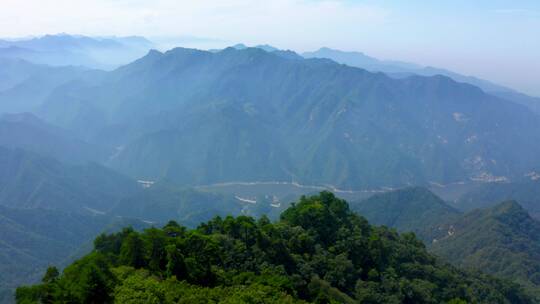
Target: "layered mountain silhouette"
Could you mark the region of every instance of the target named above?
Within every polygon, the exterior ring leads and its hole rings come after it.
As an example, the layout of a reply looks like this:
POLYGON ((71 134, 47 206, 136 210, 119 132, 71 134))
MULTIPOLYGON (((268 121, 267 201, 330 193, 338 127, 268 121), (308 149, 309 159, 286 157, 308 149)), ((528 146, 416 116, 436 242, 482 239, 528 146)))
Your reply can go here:
POLYGON ((512 89, 498 84, 472 76, 467 76, 444 69, 433 67, 424 67, 416 64, 404 62, 387 60, 380 60, 360 52, 349 52, 323 47, 316 51, 312 52, 306 52, 301 55, 307 58, 328 58, 340 63, 369 70, 373 72, 382 72, 387 74, 392 77, 403 78, 413 75, 429 76, 442 75, 449 77, 456 81, 470 84, 478 87, 488 93, 526 106, 540 115, 540 98, 528 96, 512 89))
POLYGON ((289 180, 354 188, 377 186, 416 184, 431 181, 442 183, 476 180, 491 181, 521 176, 539 163, 540 137, 535 131, 540 125, 540 118, 525 107, 492 96, 473 86, 456 82, 444 76, 424 77, 416 76, 398 79, 322 59, 291 59, 255 48, 237 49, 229 48, 217 53, 178 48, 164 53, 153 51, 143 58, 107 74, 99 83, 66 85, 51 94, 38 112, 45 119, 77 133, 86 141, 107 145, 112 149, 109 165, 136 178, 153 179, 166 178, 184 184, 201 184, 228 181, 289 180))
POLYGON ((116 67, 121 64, 125 64, 142 56, 152 47, 152 43, 145 38, 136 36, 124 37, 91 37, 78 35, 58 34, 25 39, 11 40, 0 40, 0 58, 21 59, 35 63, 57 66, 64 66, 68 65, 107 69, 111 69, 116 67))
POLYGON ((32 63, 24 60, 16 59, 6 59, 0 57, 0 113, 10 113, 35 111, 51 93, 55 89, 67 83, 76 82, 79 78, 89 82, 98 81, 103 72, 98 70, 91 70, 81 67, 57 67, 46 65, 32 63))
POLYGON ((0 147, 0 205, 17 208, 42 208, 66 211, 73 211, 80 212, 84 210, 91 211, 96 210, 100 212, 107 211, 120 198, 139 189, 137 183, 126 177, 102 166, 94 163, 89 163, 82 165, 68 165, 53 159, 20 149, 11 149, 0 147))

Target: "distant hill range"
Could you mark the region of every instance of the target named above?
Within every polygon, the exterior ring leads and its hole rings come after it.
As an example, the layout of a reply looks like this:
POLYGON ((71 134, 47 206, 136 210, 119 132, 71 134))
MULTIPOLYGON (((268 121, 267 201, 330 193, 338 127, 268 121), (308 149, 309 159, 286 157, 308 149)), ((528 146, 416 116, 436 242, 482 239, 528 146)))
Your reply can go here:
POLYGON ((131 37, 90 37, 77 35, 59 34, 57 35, 47 35, 40 37, 19 40, 0 40, 0 58, 12 58, 23 59, 31 62, 56 66, 64 66, 68 65, 77 66, 83 66, 91 68, 111 69, 134 60, 145 54, 153 45, 150 41, 142 37, 133 36, 131 37))
POLYGON ((385 61, 374 58, 359 52, 349 52, 323 47, 316 51, 301 53, 306 58, 327 58, 346 65, 362 68, 374 72, 382 72, 392 77, 403 78, 415 75, 428 76, 443 75, 451 78, 456 81, 470 84, 478 87, 490 94, 527 106, 532 110, 540 114, 540 98, 528 96, 507 87, 485 80, 472 76, 467 76, 444 69, 432 67, 425 67, 411 63, 395 61, 385 61))

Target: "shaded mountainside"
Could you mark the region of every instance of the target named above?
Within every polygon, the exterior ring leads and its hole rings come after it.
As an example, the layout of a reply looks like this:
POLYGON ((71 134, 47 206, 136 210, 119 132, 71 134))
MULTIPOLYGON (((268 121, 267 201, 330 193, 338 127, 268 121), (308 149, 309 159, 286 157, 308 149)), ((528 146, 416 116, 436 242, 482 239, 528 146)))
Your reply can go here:
POLYGON ((76 136, 65 130, 47 123, 30 113, 21 113, 17 114, 8 114, 0 115, 0 146, 14 149, 18 148, 22 149, 70 163, 84 163, 90 161, 99 161, 107 158, 108 151, 104 148, 93 145, 76 138, 76 136))
POLYGON ((20 149, 11 149, 0 147, 0 205, 16 208, 39 208, 83 213, 104 214, 126 217, 139 218, 147 221, 160 223, 173 219, 185 225, 191 226, 210 219, 215 215, 244 214, 261 215, 268 212, 269 204, 252 204, 244 202, 231 195, 222 195, 182 188, 166 183, 155 183, 144 189, 139 183, 100 165, 93 163, 87 163, 83 165, 72 165, 20 149))
POLYGON ((200 223, 211 219, 216 216, 237 215, 243 214, 262 215, 265 210, 261 204, 252 204, 243 202, 231 195, 224 195, 201 192, 191 189, 182 189, 166 184, 157 184, 149 188, 127 196, 121 199, 109 212, 116 215, 138 218, 155 223, 164 223, 170 220, 174 220, 188 227, 194 227, 200 223))
POLYGON ((102 72, 79 67, 53 67, 45 65, 34 64, 23 60, 2 58, 0 53, 0 113, 8 112, 12 113, 19 112, 36 111, 54 89, 66 83, 79 79, 85 79, 90 80, 99 78, 102 72))
POLYGON ((112 232, 121 227, 128 225, 136 227, 144 227, 140 221, 123 219, 101 215, 85 215, 45 209, 16 209, 0 206, 0 303, 9 303, 15 287, 21 284, 36 283, 49 265, 54 264, 60 266, 65 266, 71 262, 70 257, 79 250, 81 246, 95 238, 100 232, 107 231, 112 232))
POLYGON ((524 207, 533 217, 540 219, 540 175, 534 171, 527 174, 530 180, 522 180, 518 182, 508 183, 483 184, 471 190, 464 194, 455 202, 455 206, 463 210, 470 210, 478 208, 483 208, 492 206, 498 202, 509 200, 513 200, 518 201, 520 205, 524 207))
POLYGON ((50 121, 76 132, 90 142, 97 142, 118 148, 119 153, 107 164, 138 179, 158 180, 165 178, 184 184, 205 184, 229 181, 252 181, 295 180, 305 183, 334 185, 351 188, 414 184, 432 181, 443 183, 473 179, 494 180, 520 176, 537 165, 540 151, 540 135, 532 130, 540 128, 540 118, 524 107, 486 94, 476 87, 455 82, 443 76, 396 79, 320 59, 290 59, 255 48, 239 50, 231 48, 215 53, 179 48, 163 53, 153 51, 143 58, 109 73, 104 81, 96 85, 65 86, 55 91, 41 108, 40 115, 50 121))
POLYGON ((284 212, 278 222, 272 223, 265 217, 257 220, 248 216, 216 218, 191 231, 171 221, 162 229, 150 228, 141 233, 126 229, 119 233, 99 236, 94 243, 94 251, 66 268, 61 275, 53 268, 49 269, 43 279, 43 284, 16 289, 18 303, 30 303, 37 301, 95 303, 117 302, 126 303, 192 303, 196 302, 239 303, 419 303, 534 303, 517 285, 482 275, 465 272, 439 262, 426 251, 422 243, 411 234, 400 235, 386 228, 372 226, 363 218, 352 213, 345 201, 336 198, 330 193, 324 192, 317 196, 303 198, 284 212))
POLYGON ((327 58, 335 61, 339 63, 361 68, 374 72, 382 72, 387 74, 392 77, 400 78, 404 78, 416 75, 428 76, 443 75, 451 78, 456 81, 470 84, 478 87, 488 93, 519 104, 526 106, 533 111, 540 114, 540 98, 532 97, 518 92, 512 89, 481 79, 471 76, 467 76, 440 68, 430 67, 424 67, 411 63, 395 61, 382 61, 359 52, 348 52, 326 48, 322 48, 313 52, 308 52, 301 54, 306 58, 327 58))
POLYGON ((93 210, 106 211, 122 197, 139 189, 136 182, 100 165, 93 163, 89 163, 82 165, 68 165, 53 159, 19 149, 11 149, 0 147, 0 205, 21 208, 40 208, 55 209, 65 211, 76 211, 93 210))
POLYGON ((538 298, 540 298, 540 222, 533 219, 528 214, 520 205, 513 201, 506 201, 488 209, 472 211, 455 220, 449 221, 441 231, 430 247, 430 251, 459 266, 478 269, 485 272, 514 280, 534 290, 538 298))
POLYGON ((352 204, 350 208, 368 219, 371 223, 395 228, 401 232, 413 232, 427 243, 431 243, 434 227, 443 226, 444 223, 460 217, 461 213, 448 205, 441 199, 425 188, 417 187, 392 191, 387 193, 375 195, 365 200, 352 204))
POLYGON ((462 215, 426 189, 420 188, 408 188, 373 196, 366 200, 353 204, 351 208, 375 223, 395 228, 400 231, 413 231, 427 244, 429 251, 458 266, 475 269, 512 280, 524 285, 540 297, 540 255, 540 222, 535 220, 518 204, 512 201, 499 204, 487 209, 478 209, 462 215))

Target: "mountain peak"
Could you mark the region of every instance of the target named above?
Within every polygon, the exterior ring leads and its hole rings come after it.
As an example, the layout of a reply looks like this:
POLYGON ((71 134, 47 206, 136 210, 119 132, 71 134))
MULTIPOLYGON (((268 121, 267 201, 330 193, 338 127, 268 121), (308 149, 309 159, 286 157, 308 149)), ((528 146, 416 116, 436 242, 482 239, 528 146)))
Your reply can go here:
POLYGON ((509 219, 511 219, 511 223, 518 223, 527 220, 532 220, 529 214, 518 202, 513 200, 508 200, 510 201, 505 201, 488 209, 489 215, 495 217, 499 220, 501 220, 505 222, 509 219))
POLYGON ((245 44, 241 43, 237 43, 239 44, 236 44, 230 47, 231 48, 233 48, 239 50, 248 48, 245 44))
POLYGON ((163 53, 155 49, 150 49, 147 54, 146 56, 151 56, 153 57, 158 56, 162 56, 163 54, 163 53))
POLYGON ((459 215, 459 212, 448 205, 440 198, 426 188, 422 187, 409 187, 375 195, 351 206, 351 208, 366 217, 369 221, 379 225, 383 225, 396 228, 400 231, 414 231, 421 239, 428 240, 431 234, 427 227, 436 226, 449 219, 454 218, 459 215))

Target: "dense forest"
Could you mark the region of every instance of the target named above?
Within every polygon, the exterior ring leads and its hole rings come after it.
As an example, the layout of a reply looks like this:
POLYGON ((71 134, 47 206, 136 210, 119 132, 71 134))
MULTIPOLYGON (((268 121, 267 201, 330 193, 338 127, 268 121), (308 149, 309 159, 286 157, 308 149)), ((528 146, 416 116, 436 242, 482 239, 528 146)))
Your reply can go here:
MULTIPOLYGON (((519 283, 540 299, 540 222, 534 218, 517 201, 504 201, 487 208, 477 209, 464 213, 453 208, 427 189, 420 187, 410 187, 372 196, 362 201, 351 204, 351 209, 366 217, 372 224, 383 225, 394 228, 399 232, 412 231, 425 243, 428 251, 459 267, 474 269, 519 283)), ((507 184, 502 184, 500 188, 504 189, 507 184)))
POLYGON ((40 285, 17 288, 16 297, 18 303, 273 303, 535 303, 518 285, 477 273, 471 273, 443 263, 427 252, 423 243, 411 233, 398 234, 395 230, 370 225, 367 220, 351 211, 347 203, 327 191, 315 196, 303 197, 284 212, 276 223, 265 217, 257 219, 247 216, 216 218, 190 230, 172 221, 161 229, 151 228, 138 232, 129 228, 114 234, 102 234, 95 240, 92 252, 64 269, 62 275, 54 266, 48 269, 40 285))

